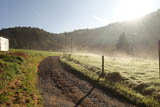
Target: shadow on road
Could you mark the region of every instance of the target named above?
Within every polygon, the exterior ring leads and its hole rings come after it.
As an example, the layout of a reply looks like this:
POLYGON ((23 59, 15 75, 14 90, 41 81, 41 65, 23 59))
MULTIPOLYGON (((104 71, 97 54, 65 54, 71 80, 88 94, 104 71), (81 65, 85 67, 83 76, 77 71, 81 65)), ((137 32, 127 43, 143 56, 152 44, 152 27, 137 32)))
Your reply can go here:
POLYGON ((91 93, 95 88, 94 86, 93 88, 91 88, 89 92, 84 96, 76 103, 74 107, 78 107, 86 97, 90 95, 91 93))

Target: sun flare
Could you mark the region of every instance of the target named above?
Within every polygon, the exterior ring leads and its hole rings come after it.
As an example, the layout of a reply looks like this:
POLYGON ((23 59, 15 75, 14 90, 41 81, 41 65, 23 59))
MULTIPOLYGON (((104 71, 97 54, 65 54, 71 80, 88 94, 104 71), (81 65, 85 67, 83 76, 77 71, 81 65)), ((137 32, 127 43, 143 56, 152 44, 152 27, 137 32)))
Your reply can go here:
POLYGON ((117 19, 117 20, 121 21, 130 20, 136 19, 147 14, 152 11, 153 3, 152 5, 152 0, 119 0, 119 2, 117 4, 117 8, 116 15, 115 15, 117 19))

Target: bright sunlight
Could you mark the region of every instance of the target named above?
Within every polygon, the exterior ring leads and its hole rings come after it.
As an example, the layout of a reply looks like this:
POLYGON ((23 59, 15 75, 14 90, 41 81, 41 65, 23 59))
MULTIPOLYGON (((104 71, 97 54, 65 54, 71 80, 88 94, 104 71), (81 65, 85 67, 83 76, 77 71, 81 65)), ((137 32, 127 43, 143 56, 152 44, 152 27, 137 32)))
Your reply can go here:
POLYGON ((117 17, 115 18, 119 18, 117 20, 121 21, 132 20, 136 19, 149 13, 152 11, 153 5, 152 0, 119 0, 121 1, 117 2, 117 11, 115 16, 117 17))

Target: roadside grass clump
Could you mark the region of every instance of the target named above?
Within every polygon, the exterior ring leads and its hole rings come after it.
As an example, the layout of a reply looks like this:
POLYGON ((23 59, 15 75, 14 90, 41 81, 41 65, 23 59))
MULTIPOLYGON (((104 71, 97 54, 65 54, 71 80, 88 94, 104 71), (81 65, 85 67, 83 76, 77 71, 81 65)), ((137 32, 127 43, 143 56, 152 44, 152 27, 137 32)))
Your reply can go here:
POLYGON ((106 74, 105 75, 105 80, 112 82, 120 82, 124 80, 124 79, 119 72, 110 72, 106 74))
MULTIPOLYGON (((68 69, 72 69, 68 71, 70 71, 74 74, 81 78, 81 77, 86 79, 88 81, 93 85, 97 85, 97 89, 98 88, 102 90, 108 94, 107 92, 113 93, 112 95, 128 101, 129 102, 135 104, 136 106, 143 107, 159 107, 160 105, 152 96, 145 96, 142 94, 122 84, 117 81, 109 81, 108 79, 112 77, 116 77, 121 80, 123 80, 123 79, 122 75, 116 72, 110 73, 108 73, 108 78, 102 78, 101 78, 99 82, 96 81, 98 77, 97 73, 91 71, 84 67, 83 65, 76 63, 71 59, 70 60, 66 58, 62 57, 60 57, 60 60, 63 65, 68 69)), ((107 77, 107 73, 106 76, 107 77)), ((149 88, 148 90, 150 90, 149 88)))
POLYGON ((24 106, 29 107, 37 107, 42 106, 42 99, 38 91, 36 86, 37 80, 37 69, 39 62, 43 59, 48 56, 55 56, 60 55, 60 53, 56 53, 44 51, 25 50, 15 49, 11 49, 10 52, 5 54, 3 53, 0 54, 0 107, 7 107, 5 106, 15 107, 19 106, 20 107, 24 106))

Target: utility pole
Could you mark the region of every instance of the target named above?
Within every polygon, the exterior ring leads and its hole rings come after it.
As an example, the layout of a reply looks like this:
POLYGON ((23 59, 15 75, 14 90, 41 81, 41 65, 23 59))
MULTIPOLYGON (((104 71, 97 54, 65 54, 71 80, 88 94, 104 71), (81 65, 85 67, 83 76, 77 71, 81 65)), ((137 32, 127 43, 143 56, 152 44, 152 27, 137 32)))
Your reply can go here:
POLYGON ((64 39, 63 46, 63 57, 65 54, 65 41, 64 39))
POLYGON ((72 53, 72 33, 71 35, 71 55, 72 53))
POLYGON ((66 54, 68 49, 67 37, 67 32, 65 33, 66 37, 66 54))

